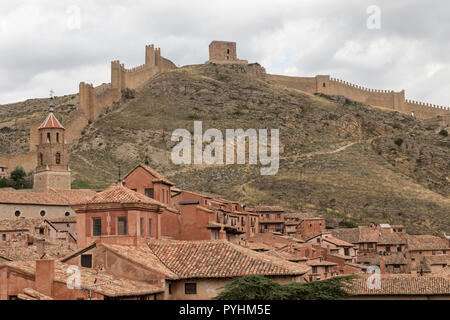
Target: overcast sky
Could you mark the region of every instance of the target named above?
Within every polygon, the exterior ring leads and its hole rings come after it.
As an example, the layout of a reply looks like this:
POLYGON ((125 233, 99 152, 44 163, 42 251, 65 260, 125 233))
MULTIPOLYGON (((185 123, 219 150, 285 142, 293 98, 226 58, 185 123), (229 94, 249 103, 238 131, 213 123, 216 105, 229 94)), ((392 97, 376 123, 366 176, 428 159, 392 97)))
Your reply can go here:
POLYGON ((261 63, 269 73, 304 76, 324 74, 375 89, 406 90, 406 98, 450 106, 450 1, 417 1, 413 0, 377 1, 353 0, 346 1, 326 0, 302 1, 265 0, 251 1, 198 1, 176 0, 155 1, 141 0, 117 1, 106 0, 90 1, 41 1, 0 0, 0 104, 47 96, 52 87, 58 96, 78 92, 78 85, 81 80, 96 85, 110 81, 110 61, 118 59, 128 68, 144 63, 144 45, 153 43, 161 49, 162 55, 180 66, 205 62, 208 58, 208 44, 213 40, 237 41, 239 58, 261 63), (380 7, 380 23, 377 29, 376 10, 368 9, 372 4, 380 7))

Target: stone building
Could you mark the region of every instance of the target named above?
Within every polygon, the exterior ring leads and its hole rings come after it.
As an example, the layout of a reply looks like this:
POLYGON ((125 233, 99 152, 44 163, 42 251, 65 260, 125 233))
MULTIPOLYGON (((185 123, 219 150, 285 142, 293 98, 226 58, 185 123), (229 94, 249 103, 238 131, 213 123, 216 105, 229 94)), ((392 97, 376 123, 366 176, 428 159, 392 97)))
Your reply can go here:
POLYGON ((39 136, 39 143, 37 146, 37 166, 34 175, 34 192, 48 192, 50 188, 71 190, 71 175, 68 165, 67 146, 65 138, 65 129, 54 114, 54 106, 52 102, 48 116, 38 128, 39 136))
POLYGON ((236 42, 220 41, 212 41, 209 46, 209 63, 222 63, 243 64, 247 64, 249 61, 237 59, 237 55, 236 46, 236 42))

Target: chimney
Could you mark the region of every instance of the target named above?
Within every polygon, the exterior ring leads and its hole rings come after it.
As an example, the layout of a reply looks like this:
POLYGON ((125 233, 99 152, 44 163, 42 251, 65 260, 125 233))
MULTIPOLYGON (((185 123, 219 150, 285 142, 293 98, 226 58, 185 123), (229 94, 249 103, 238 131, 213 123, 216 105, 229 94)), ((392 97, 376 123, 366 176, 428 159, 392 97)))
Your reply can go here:
POLYGON ((41 239, 37 239, 35 243, 36 247, 36 251, 40 258, 42 258, 44 256, 45 252, 45 243, 44 245, 45 240, 41 239))
POLYGON ((384 257, 380 257, 380 274, 386 274, 386 270, 385 259, 384 257))
POLYGON ((41 293, 50 297, 52 297, 52 291, 55 273, 55 260, 37 260, 36 263, 35 282, 36 286, 36 290, 41 293))

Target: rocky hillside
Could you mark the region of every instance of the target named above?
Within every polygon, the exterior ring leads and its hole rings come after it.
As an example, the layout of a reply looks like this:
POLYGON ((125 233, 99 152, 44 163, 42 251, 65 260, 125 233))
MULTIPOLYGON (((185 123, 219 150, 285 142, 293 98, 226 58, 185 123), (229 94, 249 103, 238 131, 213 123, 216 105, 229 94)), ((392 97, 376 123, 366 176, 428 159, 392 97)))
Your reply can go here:
MULTIPOLYGON (((406 225, 410 232, 450 233, 450 138, 439 134, 439 129, 425 124, 406 115, 360 104, 341 97, 315 96, 291 89, 286 89, 264 78, 264 69, 258 65, 242 66, 199 65, 186 67, 158 75, 142 88, 108 109, 106 113, 85 129, 78 143, 71 145, 71 166, 77 184, 105 185, 117 179, 119 162, 123 173, 148 156, 152 166, 176 183, 178 187, 216 194, 226 198, 242 200, 250 204, 279 204, 294 210, 302 208, 313 208, 326 216, 331 224, 351 225, 372 222, 383 222, 406 225), (227 128, 280 128, 281 161, 279 173, 274 176, 260 176, 258 166, 242 165, 204 166, 174 166, 170 160, 170 152, 175 143, 171 141, 171 133, 178 128, 186 128, 192 132, 194 120, 203 120, 203 129, 216 128, 223 132, 227 128)), ((8 121, 15 114, 11 111, 8 121)))

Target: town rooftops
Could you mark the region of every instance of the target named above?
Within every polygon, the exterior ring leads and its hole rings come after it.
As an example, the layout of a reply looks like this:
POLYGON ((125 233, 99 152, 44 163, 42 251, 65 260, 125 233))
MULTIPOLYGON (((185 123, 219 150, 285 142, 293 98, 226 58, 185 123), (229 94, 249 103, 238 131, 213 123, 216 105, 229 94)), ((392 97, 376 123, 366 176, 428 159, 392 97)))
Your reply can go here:
POLYGON ((109 187, 105 190, 101 192, 95 194, 92 198, 74 206, 75 210, 86 210, 90 208, 96 208, 100 206, 105 209, 105 208, 130 205, 131 206, 140 206, 144 207, 153 206, 151 207, 158 206, 166 208, 165 204, 125 187, 124 187, 122 183, 117 184, 109 187))
POLYGON ((381 275, 381 289, 369 289, 367 282, 368 275, 366 276, 361 276, 356 279, 352 280, 352 287, 346 290, 350 293, 359 296, 369 295, 370 296, 380 296, 391 295, 395 296, 402 295, 400 296, 409 295, 450 295, 450 281, 442 277, 419 277, 411 275, 381 275))
POLYGON ((359 229, 357 228, 337 228, 331 230, 331 234, 336 238, 340 239, 347 242, 355 244, 359 242, 359 229))
POLYGON ((322 240, 331 243, 337 246, 344 247, 354 247, 355 245, 351 243, 349 243, 343 240, 337 239, 339 238, 331 237, 326 237, 322 240))
POLYGON ((309 260, 305 263, 309 266, 337 266, 338 264, 336 263, 324 260, 309 260))
POLYGON ((149 173, 155 178, 153 181, 154 182, 161 182, 166 184, 172 186, 175 184, 173 183, 167 179, 162 175, 156 171, 156 170, 145 164, 141 163, 131 170, 125 175, 123 179, 125 180, 128 176, 138 168, 140 167, 147 171, 149 173))
POLYGON ((247 249, 224 240, 198 241, 181 241, 153 240, 148 243, 150 249, 164 264, 164 265, 177 274, 180 279, 199 278, 227 278, 255 274, 269 276, 293 276, 305 274, 309 269, 308 267, 285 261, 260 253, 247 249))
MULTIPOLYGON (((80 284, 82 289, 91 290, 102 295, 110 297, 138 296, 163 292, 163 288, 152 284, 118 278, 103 271, 85 268, 81 268, 81 279, 80 284)), ((26 262, 8 262, 0 264, 0 268, 5 267, 12 269, 18 270, 26 274, 34 277, 36 270, 36 262, 32 261, 26 262)), ((55 281, 66 284, 70 273, 67 273, 68 265, 55 261, 55 281)))
POLYGON ((449 243, 447 239, 435 236, 429 235, 406 235, 407 244, 410 251, 415 251, 438 250, 450 250, 449 243))
POLYGON ((55 116, 53 112, 51 111, 48 115, 44 121, 38 128, 39 129, 44 129, 53 128, 64 129, 64 127, 63 126, 55 116))
POLYGON ((68 206, 69 204, 67 199, 60 195, 55 193, 44 193, 26 192, 8 191, 0 192, 0 203, 5 204, 25 204, 32 205, 34 204, 39 205, 62 206, 68 206))
POLYGON ((379 236, 378 241, 378 245, 395 245, 406 244, 406 240, 404 236, 404 235, 396 233, 386 233, 382 232, 379 236))

